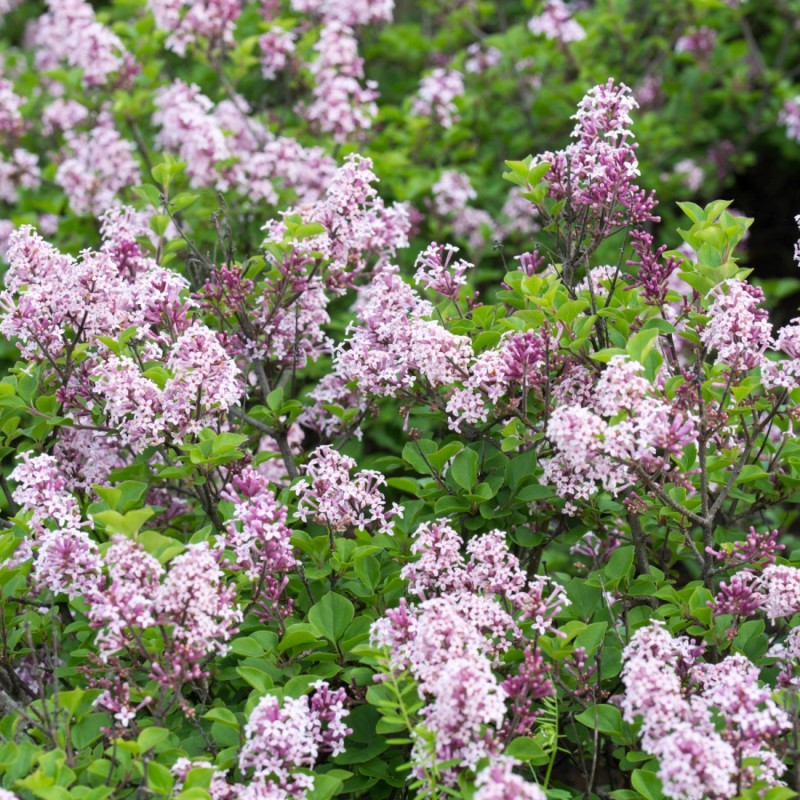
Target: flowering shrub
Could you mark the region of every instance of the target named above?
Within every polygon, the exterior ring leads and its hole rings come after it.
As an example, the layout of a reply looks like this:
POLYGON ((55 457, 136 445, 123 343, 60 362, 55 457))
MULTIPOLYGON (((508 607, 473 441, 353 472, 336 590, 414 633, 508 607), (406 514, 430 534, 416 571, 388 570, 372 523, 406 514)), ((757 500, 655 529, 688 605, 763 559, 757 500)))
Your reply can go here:
POLYGON ((609 12, 552 0, 532 8, 517 4, 350 2, 209 0, 18 3, 0 0, 0 248, 5 268, 0 314, 6 370, 0 382, 0 799, 87 800, 149 796, 190 800, 321 800, 351 798, 785 800, 800 788, 800 560, 794 546, 800 448, 794 436, 800 392, 800 317, 776 326, 765 290, 740 253, 752 222, 712 195, 751 156, 762 124, 783 140, 789 159, 800 123, 781 62, 794 54, 787 5, 754 32, 749 8, 737 3, 642 11, 619 29, 636 68, 612 59, 604 34, 621 21, 609 12), (733 93, 738 115, 687 131, 680 153, 660 122, 689 86, 712 106, 733 93), (670 33, 639 41, 653 23, 670 33))

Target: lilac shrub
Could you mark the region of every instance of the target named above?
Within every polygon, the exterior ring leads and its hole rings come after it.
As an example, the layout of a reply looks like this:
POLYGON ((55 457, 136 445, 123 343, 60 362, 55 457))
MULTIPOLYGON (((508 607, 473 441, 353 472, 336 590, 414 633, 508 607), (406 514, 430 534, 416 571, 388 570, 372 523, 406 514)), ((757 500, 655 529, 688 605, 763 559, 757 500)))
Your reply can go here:
MULTIPOLYGON (((82 625, 91 648, 77 671, 107 742, 184 725, 202 735, 159 779, 182 788, 199 769, 210 797, 306 797, 325 784, 335 792, 388 780, 347 770, 371 724, 389 764, 392 744, 408 745, 408 778, 419 797, 471 791, 477 797, 540 796, 559 784, 559 752, 578 759, 598 737, 643 748, 637 761, 623 747, 605 769, 678 800, 736 796, 747 790, 783 786, 792 755, 784 740, 796 722, 797 637, 789 622, 800 610, 800 570, 782 560, 778 529, 727 541, 733 520, 782 506, 794 486, 782 454, 791 453, 791 324, 774 337, 759 289, 749 284, 730 252, 749 224, 718 203, 704 209, 686 204, 696 262, 663 250, 640 226, 652 220, 655 201, 615 166, 635 158, 628 139, 634 105, 626 87, 610 82, 590 92, 578 113, 578 141, 567 161, 610 146, 593 176, 565 184, 559 155, 511 163, 508 176, 545 223, 555 263, 533 253, 507 274, 498 306, 480 306, 468 293, 473 267, 453 245, 432 243, 416 258, 416 292, 391 261, 406 242, 406 209, 380 202, 370 161, 349 156, 318 200, 267 224, 261 271, 238 264, 210 265, 198 288, 156 259, 166 237, 146 235, 142 216, 128 207, 104 215, 100 250, 66 256, 28 227, 10 235, 3 325, 29 363, 6 381, 10 413, 38 413, 53 440, 52 454, 21 453, 7 501, 14 504, 8 566, 42 607, 82 625), (335 441, 358 441, 387 403, 403 410, 407 444, 387 472, 361 465, 335 441), (239 717, 211 700, 212 681, 225 696, 242 690, 223 686, 228 661, 252 692, 239 717), (592 265, 596 248, 629 228, 633 252, 615 265, 592 265), (352 291, 354 319, 335 341, 327 336, 330 303, 352 291), (244 730, 238 756, 221 757, 214 724, 244 730), (331 367, 305 394, 293 395, 292 382, 325 358, 331 367), (433 414, 446 441, 441 447, 415 427, 433 414), (23 400, 25 369, 34 370, 39 401, 23 400), (357 715, 361 732, 343 722, 358 707, 378 716, 357 715), (104 453, 105 468, 78 452, 88 447, 104 453), (304 445, 303 427, 325 444, 304 445), (572 733, 561 732, 565 712, 573 716, 572 733), (727 261, 710 248, 721 236, 727 261), (163 505, 172 490, 188 500, 163 505)), ((52 661, 51 645, 30 635, 26 656, 52 661)), ((34 698, 52 691, 39 671, 26 689, 34 698)))
MULTIPOLYGON (((149 796, 190 800, 319 800, 357 798, 784 800, 800 787, 800 569, 793 530, 799 480, 800 318, 773 325, 768 286, 739 261, 750 223, 725 201, 679 203, 680 229, 650 178, 700 192, 708 164, 693 148, 661 165, 642 108, 671 87, 596 78, 531 156, 506 162, 505 184, 489 184, 465 134, 482 128, 473 105, 481 85, 492 109, 506 69, 524 98, 506 106, 518 127, 544 82, 525 59, 583 69, 573 55, 597 39, 592 9, 555 1, 511 13, 493 34, 475 33, 470 3, 419 13, 465 47, 421 61, 395 82, 375 79, 398 31, 388 23, 408 10, 390 2, 163 0, 102 9, 76 0, 51 0, 38 11, 0 0, 0 13, 28 31, 0 66, 0 200, 10 219, 0 230, 5 271, 0 320, 8 366, 0 385, 0 591, 0 797, 91 800, 149 796), (408 181, 407 165, 435 155, 436 166, 408 181)), ((702 71, 748 12, 727 8, 671 29, 670 58, 702 71)), ((403 46, 427 53, 407 25, 403 46)))

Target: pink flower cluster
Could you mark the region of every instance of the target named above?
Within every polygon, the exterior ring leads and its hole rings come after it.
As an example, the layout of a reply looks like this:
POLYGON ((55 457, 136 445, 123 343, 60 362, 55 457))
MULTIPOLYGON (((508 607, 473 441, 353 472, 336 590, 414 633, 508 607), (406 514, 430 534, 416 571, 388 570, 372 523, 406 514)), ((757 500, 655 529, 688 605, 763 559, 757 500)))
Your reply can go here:
POLYGON ((675 53, 685 53, 690 54, 700 59, 705 59, 709 58, 713 51, 716 42, 717 32, 715 29, 705 26, 701 26, 690 29, 675 42, 675 53))
POLYGON ((331 352, 332 345, 324 330, 329 320, 327 309, 330 299, 321 277, 308 275, 315 271, 315 260, 300 253, 293 253, 283 260, 276 259, 277 277, 270 276, 258 287, 253 281, 244 278, 241 267, 224 265, 214 268, 200 295, 201 306, 220 316, 247 314, 249 322, 231 345, 232 350, 241 350, 253 358, 270 361, 278 369, 299 369, 320 356, 331 352))
POLYGON ((583 98, 574 117, 576 124, 571 136, 576 140, 562 151, 542 153, 533 160, 532 164, 547 163, 551 165, 545 177, 549 183, 549 196, 556 200, 567 200, 586 215, 586 229, 594 235, 604 239, 618 226, 629 223, 636 225, 659 219, 653 213, 656 203, 654 193, 648 194, 634 183, 639 171, 633 139, 631 113, 638 105, 629 87, 623 84, 615 85, 612 78, 607 83, 596 86, 583 98))
POLYGON ((785 101, 782 109, 779 115, 779 122, 786 127, 786 135, 791 139, 800 143, 800 95, 785 101))
POLYGON ((55 179, 67 195, 72 209, 78 215, 92 214, 98 216, 108 209, 120 204, 117 196, 119 192, 140 182, 141 176, 139 166, 134 156, 135 148, 133 143, 121 137, 109 112, 103 112, 99 116, 95 125, 87 132, 68 131, 65 136, 66 146, 61 155, 61 161, 56 172, 55 179))
POLYGON ((262 200, 275 204, 279 201, 278 188, 293 190, 302 202, 315 202, 335 175, 335 163, 318 147, 304 148, 295 139, 274 136, 249 113, 250 109, 242 98, 223 101, 216 106, 195 86, 178 80, 157 92, 153 122, 161 128, 155 140, 159 147, 177 154, 185 164, 192 187, 213 187, 224 191, 234 186, 255 203, 262 200))
MULTIPOLYGON (((274 493, 268 487, 266 478, 249 466, 233 478, 222 497, 234 503, 233 519, 228 523, 223 546, 233 552, 233 568, 243 570, 254 581, 258 582, 259 601, 265 616, 285 612, 278 608, 278 602, 288 582, 287 572, 294 568, 297 564, 290 541, 292 533, 286 522, 287 510, 285 506, 278 503, 274 493)), ((285 611, 292 609, 290 603, 285 611)))
POLYGON ((785 768, 774 749, 791 725, 786 712, 774 702, 769 690, 758 684, 758 669, 744 656, 734 654, 715 664, 699 662, 700 649, 686 639, 676 639, 658 622, 636 631, 623 654, 624 664, 622 673, 625 689, 622 705, 624 719, 631 723, 641 718, 642 747, 660 760, 658 775, 662 782, 664 794, 674 800, 701 800, 707 797, 732 798, 757 779, 773 785, 783 785, 779 779, 785 768), (756 766, 743 766, 743 759, 752 759, 756 766))
POLYGON ((452 170, 443 171, 439 178, 432 186, 433 200, 433 208, 436 213, 443 217, 459 214, 467 208, 470 201, 476 199, 477 194, 470 181, 469 177, 464 173, 452 170))
POLYGON ((764 300, 763 290, 743 280, 730 279, 715 287, 709 294, 711 301, 708 309, 709 323, 700 333, 701 340, 707 349, 716 352, 716 363, 726 365, 735 371, 747 370, 762 363, 764 353, 771 342, 772 331, 767 310, 759 306, 764 300))
POLYGON ((474 358, 469 367, 462 387, 454 389, 450 394, 446 408, 450 420, 448 424, 451 429, 459 432, 463 424, 472 425, 485 422, 489 414, 491 404, 496 404, 505 399, 510 405, 518 406, 530 391, 537 391, 548 381, 548 373, 560 360, 557 354, 557 343, 548 330, 544 329, 539 334, 532 330, 504 335, 499 345, 484 351, 474 358))
POLYGON ((76 101, 59 97, 46 105, 42 113, 42 130, 44 134, 51 135, 60 132, 71 131, 86 120, 89 115, 88 109, 82 104, 76 101))
POLYGON ((92 6, 83 0, 47 0, 48 10, 33 25, 31 41, 36 50, 36 63, 39 70, 44 71, 57 68, 62 62, 83 71, 83 82, 87 89, 107 85, 114 74, 132 73, 134 69, 133 61, 118 36, 97 20, 92 6))
POLYGON ((789 357, 780 361, 764 360, 761 365, 761 376, 763 385, 769 390, 783 388, 791 391, 800 385, 800 318, 796 318, 781 328, 772 345, 775 349, 789 357))
POLYGON ((553 620, 567 601, 560 589, 545 578, 528 579, 515 556, 509 550, 503 532, 495 531, 472 539, 467 546, 468 561, 462 556, 463 539, 442 519, 419 526, 412 549, 420 558, 404 567, 401 573, 420 602, 411 607, 404 597, 398 608, 389 610, 372 626, 371 637, 375 645, 385 649, 390 671, 396 675, 409 671, 426 703, 421 714, 432 741, 416 732, 412 757, 418 777, 441 761, 456 761, 459 767, 442 770, 447 781, 454 781, 460 769, 474 769, 482 758, 497 756, 502 747, 499 731, 505 730, 507 698, 514 701, 517 734, 529 730, 536 716, 535 702, 553 691, 537 651, 526 650, 526 663, 517 676, 501 682, 495 674, 501 655, 522 636, 520 627, 507 608, 514 609, 540 633, 553 631, 553 620))
MULTIPOLYGON (((176 779, 174 789, 176 793, 180 793, 192 769, 203 769, 214 770, 207 790, 212 800, 237 800, 236 787, 229 785, 226 780, 228 770, 219 770, 210 762, 203 759, 193 761, 181 756, 170 769, 176 779)), ((261 800, 268 800, 268 798, 261 798, 261 800)))
MULTIPOLYGON (((734 549, 725 557, 729 564, 749 564, 744 570, 734 574, 728 582, 721 582, 717 595, 709 604, 713 607, 715 616, 729 614, 737 618, 746 618, 761 613, 771 620, 783 618, 788 619, 800 612, 800 569, 775 563, 774 550, 779 549, 774 544, 775 531, 771 534, 757 535, 752 528, 747 543, 736 543, 743 546, 738 550, 734 549), (765 553, 764 544, 768 547, 765 553)), ((710 551, 718 557, 723 556, 710 551)))
POLYGON ((698 432, 696 420, 688 412, 679 410, 666 400, 661 398, 642 374, 643 367, 624 356, 614 356, 595 385, 592 396, 580 402, 562 403, 555 408, 547 424, 546 435, 553 445, 554 455, 545 465, 544 480, 555 485, 559 495, 571 499, 589 499, 600 485, 605 491, 617 494, 634 483, 638 477, 632 469, 637 466, 644 470, 669 469, 669 456, 681 454, 682 449, 696 442, 698 432))
POLYGON ((330 22, 323 27, 315 49, 319 55, 309 66, 314 79, 313 100, 304 110, 306 119, 319 130, 332 135, 334 141, 338 143, 350 142, 370 128, 377 113, 377 84, 373 81, 368 81, 362 86, 361 82, 364 78, 363 61, 358 55, 358 44, 352 29, 338 22, 330 22))
POLYGON ((262 75, 268 80, 273 80, 279 72, 283 71, 290 62, 291 57, 295 51, 295 34, 278 26, 274 26, 259 38, 260 59, 262 75))
POLYGON ((14 92, 13 84, 0 76, 0 135, 11 138, 20 135, 24 130, 26 125, 20 110, 24 103, 23 99, 14 92))
POLYGON ((173 344, 166 355, 166 367, 169 372, 163 387, 145 374, 130 356, 111 355, 94 370, 97 391, 104 403, 104 410, 110 423, 119 429, 121 441, 136 449, 163 442, 169 437, 178 443, 196 434, 204 427, 214 427, 216 420, 241 399, 242 391, 238 367, 226 352, 213 331, 200 323, 193 323, 173 344))
POLYGON ((70 411, 81 420, 98 412, 119 429, 120 442, 138 449, 172 438, 180 442, 207 426, 214 427, 219 417, 240 400, 242 390, 238 368, 209 328, 187 318, 188 308, 178 296, 185 283, 181 276, 163 269, 144 256, 135 238, 140 226, 131 211, 106 215, 103 226, 106 239, 101 251, 84 251, 78 260, 62 254, 26 226, 13 234, 8 254, 7 290, 0 295, 0 304, 4 311, 0 332, 17 338, 19 347, 28 359, 52 365, 82 343, 89 346, 84 360, 73 372, 59 375, 65 383, 60 392, 70 411), (101 337, 114 338, 130 327, 137 327, 142 358, 139 363, 130 355, 109 352, 101 337), (167 319, 174 341, 155 330, 167 319), (162 370, 155 376, 143 364, 154 360, 162 370))
POLYGON ((20 461, 9 477, 18 484, 12 494, 22 513, 30 514, 28 521, 32 534, 31 540, 23 541, 12 558, 16 564, 33 557, 36 548, 32 579, 35 587, 71 597, 83 596, 94 588, 99 578, 101 564, 98 548, 86 529, 91 526, 82 520, 79 505, 69 490, 56 458, 45 453, 31 458, 30 453, 23 453, 20 461))
POLYGON ((465 371, 472 352, 468 337, 451 334, 443 325, 425 318, 432 312, 431 306, 408 287, 394 269, 383 269, 373 280, 369 287, 362 293, 361 304, 358 310, 359 324, 351 328, 349 338, 336 353, 334 370, 343 385, 355 380, 360 391, 368 395, 393 396, 412 391, 418 383, 435 387, 446 385, 460 378, 465 371))
POLYGON ((653 249, 653 236, 645 231, 631 231, 632 248, 638 259, 629 260, 627 264, 639 267, 633 285, 639 287, 646 303, 653 305, 660 306, 664 304, 670 286, 669 279, 680 265, 680 259, 670 257, 664 258, 663 254, 667 249, 666 245, 653 249))
POLYGON ((418 116, 431 118, 435 122, 448 130, 461 118, 455 100, 465 94, 465 88, 462 73, 457 70, 442 68, 436 68, 428 75, 423 78, 418 91, 412 102, 412 113, 418 116))
POLYGON ((5 159, 0 151, 0 201, 12 204, 17 201, 17 189, 35 189, 39 187, 41 182, 41 174, 38 163, 38 159, 36 155, 22 148, 15 148, 11 151, 10 158, 5 159))
POLYGON ((781 668, 778 678, 778 685, 782 687, 791 687, 796 690, 800 687, 800 676, 796 675, 800 662, 800 626, 795 626, 789 632, 784 641, 774 644, 766 654, 776 659, 781 668))
POLYGON ((499 238, 514 235, 520 235, 526 237, 531 237, 541 229, 541 222, 539 209, 534 203, 522 196, 522 188, 514 185, 510 190, 500 212, 500 220, 497 232, 499 238))
POLYGON ((415 262, 416 272, 414 277, 416 284, 421 284, 430 289, 445 297, 457 302, 461 288, 466 284, 466 273, 475 266, 462 259, 454 260, 454 256, 460 249, 450 244, 440 245, 433 241, 424 251, 420 253, 415 262))
POLYGON ((156 111, 153 117, 153 123, 162 128, 156 139, 158 145, 165 150, 177 152, 182 161, 186 163, 192 186, 216 186, 219 179, 216 164, 231 157, 222 127, 212 114, 213 104, 195 85, 188 85, 177 79, 173 84, 158 90, 155 99, 156 111))
POLYGON ((709 548, 708 552, 728 567, 747 566, 753 569, 761 569, 776 562, 776 554, 785 549, 785 545, 776 543, 779 533, 778 529, 758 533, 752 526, 744 539, 739 539, 723 547, 719 552, 709 548))
POLYGON ((235 23, 241 12, 241 0, 148 0, 158 28, 169 32, 166 45, 177 54, 185 55, 187 48, 201 39, 205 40, 213 47, 229 46, 233 44, 233 31, 235 23))
POLYGON ((123 456, 118 438, 104 431, 93 430, 89 428, 64 426, 59 429, 52 453, 58 461, 69 491, 91 492, 93 486, 106 484, 112 470, 125 466, 127 462, 123 456))
POLYGON ((174 557, 167 570, 137 542, 117 534, 103 560, 108 576, 86 594, 90 624, 97 630, 97 643, 101 659, 106 663, 114 655, 126 650, 135 658, 146 658, 151 665, 151 677, 168 687, 202 676, 200 663, 206 655, 224 654, 227 650, 226 642, 235 634, 242 615, 235 602, 235 587, 226 585, 220 563, 221 553, 205 542, 189 545, 183 553, 174 557), (164 651, 158 659, 154 653, 141 652, 147 640, 145 632, 152 629, 162 631, 164 651))
POLYGON ((463 539, 444 519, 430 523, 425 523, 417 529, 411 551, 419 556, 418 560, 403 567, 401 575, 409 584, 409 590, 423 600, 432 595, 459 592, 486 595, 500 595, 526 619, 532 620, 541 633, 552 630, 552 619, 568 602, 556 584, 548 601, 544 601, 544 592, 550 583, 546 578, 527 579, 516 557, 510 552, 504 533, 498 529, 474 538, 467 543, 466 550, 470 558, 466 562, 461 554, 463 539))
MULTIPOLYGON (((325 288, 336 294, 342 294, 373 261, 373 269, 387 265, 399 249, 407 246, 410 227, 408 206, 397 202, 388 207, 378 195, 375 185, 378 181, 370 159, 352 153, 327 182, 322 200, 284 211, 283 217, 298 214, 304 222, 317 222, 325 228, 324 233, 297 241, 294 246, 298 254, 319 253, 326 262, 325 288)), ((266 224, 267 241, 282 242, 288 231, 284 221, 274 220, 266 224)))
POLYGON ((351 476, 356 466, 355 460, 338 452, 327 445, 318 448, 313 452, 305 470, 311 482, 299 482, 292 489, 299 496, 297 516, 304 521, 310 518, 334 532, 344 532, 352 528, 372 530, 379 533, 392 534, 393 518, 402 518, 402 508, 396 504, 386 509, 385 501, 379 487, 385 484, 385 477, 375 470, 362 470, 351 476))
POLYGON ((543 790, 535 784, 529 783, 512 771, 518 762, 507 756, 502 756, 495 759, 492 763, 477 774, 475 784, 477 790, 474 795, 474 800, 545 800, 546 796, 543 790))
POLYGON ((352 732, 343 722, 350 712, 345 708, 346 694, 342 688, 332 692, 326 682, 319 681, 313 685, 313 695, 297 698, 285 697, 282 704, 272 695, 265 695, 251 713, 245 728, 245 742, 238 758, 241 771, 253 770, 253 780, 243 793, 237 795, 241 798, 303 798, 314 786, 314 777, 296 770, 300 768, 312 768, 322 752, 335 756, 344 751, 344 738, 352 732))
POLYGON ((111 258, 101 252, 85 251, 79 259, 64 255, 43 239, 29 226, 23 226, 11 236, 7 256, 9 268, 5 276, 6 291, 2 295, 3 318, 0 329, 4 335, 17 337, 20 349, 25 357, 34 360, 57 359, 65 354, 73 330, 77 339, 94 343, 99 335, 111 335, 131 325, 134 317, 131 285, 122 278, 111 258))
POLYGON ((471 249, 481 249, 486 243, 488 234, 496 229, 492 218, 485 210, 470 206, 469 202, 478 197, 467 175, 457 171, 449 170, 443 172, 432 188, 433 197, 432 206, 434 212, 444 218, 450 223, 454 235, 467 241, 471 249))
MULTIPOLYGON (((22 3, 22 0, 0 0, 0 18, 16 8, 22 3)), ((4 800, 14 797, 10 792, 2 791, 5 794, 0 796, 4 800), (4 795, 8 795, 7 799, 4 795)))
POLYGON ((467 56, 464 63, 464 71, 469 74, 481 75, 499 65, 502 61, 503 54, 498 48, 491 46, 483 47, 480 42, 475 42, 467 48, 467 56))
POLYGON ((682 182, 690 192, 698 192, 703 184, 705 174, 702 167, 693 159, 682 159, 675 164, 673 168, 673 174, 680 178, 682 182))
POLYGON ((800 611, 800 569, 785 565, 771 564, 763 569, 756 586, 757 590, 762 595, 761 609, 770 620, 774 620, 778 618, 789 618, 800 611))
POLYGON ((139 711, 147 707, 154 699, 149 695, 145 695, 137 704, 131 693, 132 688, 130 682, 123 679, 119 674, 115 674, 109 679, 102 679, 98 682, 103 690, 94 702, 94 706, 111 714, 119 727, 127 728, 134 719, 139 711))
POLYGON ((568 43, 582 40, 586 38, 586 30, 572 17, 572 13, 568 5, 561 0, 546 0, 542 13, 532 18, 528 24, 529 31, 535 35, 542 35, 549 39, 564 43, 568 43))
POLYGON ((291 0, 292 10, 317 16, 324 22, 336 22, 353 27, 362 26, 382 22, 390 22, 393 17, 395 0, 291 0))

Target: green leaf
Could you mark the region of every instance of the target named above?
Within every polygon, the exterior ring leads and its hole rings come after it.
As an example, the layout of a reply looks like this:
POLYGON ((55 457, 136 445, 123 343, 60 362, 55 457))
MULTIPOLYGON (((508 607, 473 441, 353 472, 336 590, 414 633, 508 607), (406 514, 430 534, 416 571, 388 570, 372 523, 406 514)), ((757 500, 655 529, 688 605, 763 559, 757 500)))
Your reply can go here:
POLYGON ((527 180, 530 185, 533 186, 537 185, 546 175, 552 166, 550 162, 542 162, 535 166, 528 169, 527 180))
POLYGON ((150 227, 157 236, 162 237, 164 236, 171 222, 170 217, 164 214, 154 214, 150 219, 149 223, 150 227))
POLYGON ((531 737, 522 736, 516 738, 509 743, 504 752, 508 756, 512 757, 524 762, 539 761, 546 754, 540 745, 531 737))
POLYGON ((271 677, 265 672, 259 668, 248 666, 241 666, 236 668, 236 673, 241 677, 252 687, 262 695, 266 693, 268 689, 272 688, 273 684, 271 677))
POLYGON ((603 621, 589 624, 576 636, 575 645, 583 648, 589 654, 593 654, 603 639, 608 626, 607 622, 603 621))
POLYGON ((354 566, 356 575, 368 589, 373 590, 377 587, 380 581, 381 573, 380 561, 370 554, 356 560, 354 566))
POLYGON ((467 448, 463 450, 455 457, 448 473, 459 487, 466 490, 472 489, 477 482, 478 476, 478 468, 479 458, 476 452, 467 448))
POLYGON ((131 510, 123 515, 116 511, 110 510, 93 513, 94 519, 104 524, 108 532, 113 533, 120 533, 132 539, 147 521, 156 513, 150 508, 131 510))
POLYGON ((264 656, 264 649, 256 640, 251 637, 239 637, 231 641, 230 647, 232 652, 241 656, 258 658, 264 656))
POLYGON ((326 774, 316 774, 314 777, 314 783, 313 788, 304 796, 309 800, 328 800, 338 793, 342 786, 342 780, 334 775, 326 774))
POLYGON ((549 498, 555 496, 555 492, 553 487, 544 485, 535 484, 531 484, 523 487, 515 496, 520 502, 532 502, 549 498))
POLYGON ((176 800, 210 800, 211 797, 207 789, 195 786, 185 789, 178 794, 176 800))
POLYGON ((278 652, 283 652, 287 650, 300 645, 317 644, 321 644, 322 642, 313 626, 303 623, 297 623, 287 628, 278 646, 278 652))
POLYGON ((322 224, 317 222, 312 222, 299 225, 291 231, 293 238, 298 239, 309 238, 323 234, 326 230, 322 224))
POLYGON ((693 223, 696 223, 706 218, 705 214, 700 206, 691 202, 677 202, 676 204, 693 223))
POLYGON ((556 316, 557 320, 569 326, 580 313, 588 308, 590 304, 587 300, 579 299, 581 300, 573 300, 563 303, 558 309, 556 316))
POLYGON ((236 729, 240 727, 238 719, 230 709, 222 707, 217 707, 209 710, 203 717, 205 719, 211 720, 236 729))
POLYGON ((150 761, 147 765, 147 779, 148 787, 154 791, 157 795, 168 797, 171 795, 174 784, 174 780, 172 775, 167 767, 155 761, 150 761))
POLYGON ((597 729, 600 733, 612 735, 620 735, 622 731, 622 718, 619 709, 612 705, 608 704, 600 704, 589 707, 575 717, 577 721, 591 729, 597 729))
POLYGON ((610 362, 613 357, 619 355, 628 355, 627 351, 624 349, 616 347, 604 348, 596 352, 591 354, 591 358, 599 362, 604 363, 610 362))
POLYGON ((171 198, 170 203, 173 207, 175 212, 177 213, 187 208, 191 205, 198 199, 199 195, 187 192, 181 192, 173 198, 171 198))
POLYGON ((655 773, 637 769, 632 772, 631 784, 637 792, 648 800, 662 800, 663 796, 661 782, 655 773))
POLYGON ((170 734, 169 730, 158 727, 148 727, 141 731, 137 740, 140 748, 143 753, 156 747, 167 739, 170 734))
POLYGON ((308 620, 311 625, 318 633, 334 643, 339 640, 354 617, 355 613, 354 607, 350 600, 339 594, 330 591, 308 611, 308 620))
POLYGON ((437 470, 441 471, 450 459, 464 447, 460 442, 452 442, 442 447, 434 453, 428 456, 429 463, 437 470))
POLYGON ((648 328, 638 332, 631 337, 626 345, 626 349, 631 358, 643 364, 647 355, 655 345, 659 332, 656 328, 648 328))
POLYGON ((630 576, 630 573, 634 558, 634 546, 623 546, 616 549, 613 553, 604 569, 605 575, 612 580, 617 581, 626 576, 630 576))
POLYGON ((506 160, 505 165, 510 168, 510 172, 504 172, 502 175, 503 179, 520 186, 525 187, 528 185, 529 166, 532 156, 528 156, 525 160, 517 161, 506 160))
POLYGON ((162 200, 161 193, 156 186, 149 184, 145 184, 133 187, 133 192, 139 197, 147 202, 155 208, 160 208, 162 200))
POLYGON ((283 405, 284 399, 284 392, 282 387, 277 387, 268 394, 266 398, 266 402, 269 409, 273 411, 279 411, 283 405))
POLYGON ((83 716, 71 729, 71 734, 73 746, 78 750, 82 750, 90 746, 102 736, 102 728, 110 726, 111 721, 109 715, 105 713, 100 712, 83 716))

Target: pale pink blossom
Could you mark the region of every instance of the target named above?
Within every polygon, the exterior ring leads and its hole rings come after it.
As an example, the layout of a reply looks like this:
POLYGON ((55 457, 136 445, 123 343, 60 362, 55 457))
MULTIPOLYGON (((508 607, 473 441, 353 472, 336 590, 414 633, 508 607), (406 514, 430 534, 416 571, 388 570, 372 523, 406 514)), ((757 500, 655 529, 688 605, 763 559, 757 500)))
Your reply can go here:
POLYGON ((123 190, 139 183, 142 179, 139 166, 134 156, 135 150, 134 143, 121 137, 109 112, 103 112, 98 118, 96 125, 87 132, 68 131, 65 136, 66 146, 61 155, 61 161, 56 172, 55 179, 67 195, 72 209, 78 215, 94 214, 98 216, 111 206, 120 204, 118 194, 123 190))
POLYGON ((428 117, 444 128, 450 128, 461 118, 455 100, 464 95, 465 89, 462 75, 459 71, 445 68, 436 68, 428 75, 423 78, 418 91, 412 101, 412 113, 418 116, 428 117))
POLYGON ((26 124, 21 111, 24 102, 23 98, 15 93, 13 84, 0 76, 0 134, 7 136, 18 136, 24 131, 26 124))
POLYGON ((113 75, 133 69, 133 61, 118 36, 96 19, 92 6, 83 0, 47 0, 48 10, 33 24, 32 43, 36 49, 36 65, 41 70, 55 69, 62 62, 82 70, 82 80, 86 88, 108 85, 113 75))
POLYGON ((350 476, 356 466, 355 460, 339 453, 326 445, 314 450, 306 467, 306 473, 311 481, 297 483, 292 489, 299 497, 297 515, 304 521, 310 518, 334 532, 343 532, 351 528, 372 529, 379 533, 392 534, 394 517, 402 517, 402 509, 394 503, 389 509, 380 490, 386 479, 382 474, 374 470, 361 470, 350 476))
POLYGON ((22 148, 15 148, 11 153, 10 158, 5 159, 0 152, 0 200, 10 204, 17 203, 17 188, 28 189, 37 189, 41 182, 41 174, 36 155, 22 148))
POLYGON ((392 21, 395 4, 394 0, 291 0, 291 7, 296 11, 317 16, 324 22, 336 22, 350 26, 362 26, 382 22, 388 22, 392 21))
POLYGON ((149 0, 157 27, 168 32, 167 47, 180 55, 185 55, 187 48, 204 39, 216 47, 232 45, 235 23, 241 12, 241 0, 149 0))
POLYGON ((500 756, 492 759, 490 765, 478 772, 475 783, 477 790, 474 796, 474 800, 545 800, 546 796, 543 790, 536 784, 527 782, 512 770, 520 764, 508 756, 500 756))
POLYGON ((700 339, 708 350, 716 352, 716 363, 725 364, 735 370, 745 370, 760 365, 764 358, 764 352, 770 343, 772 330, 767 311, 761 305, 764 300, 763 290, 743 280, 728 279, 709 292, 708 323, 700 332, 700 339))
POLYGON ((273 80, 279 72, 283 71, 290 62, 291 57, 295 51, 295 34, 278 26, 274 26, 259 38, 260 59, 262 75, 266 80, 273 80))
POLYGON ((358 137, 371 126, 377 112, 377 83, 369 80, 364 82, 363 59, 358 56, 358 44, 352 29, 338 22, 328 22, 322 29, 319 40, 315 46, 318 56, 309 66, 315 82, 312 92, 315 99, 303 109, 306 119, 321 131, 331 134, 335 142, 342 143, 358 137))
POLYGON ((433 201, 433 207, 436 212, 444 217, 457 214, 464 210, 477 196, 468 176, 464 173, 452 170, 443 171, 437 181, 432 185, 433 201))
POLYGON ((571 8, 561 0, 546 0, 542 13, 532 18, 528 24, 529 31, 535 35, 542 35, 549 39, 555 40, 566 43, 582 40, 586 38, 586 33, 583 27, 573 18, 571 8))

